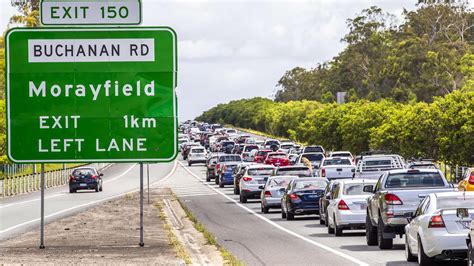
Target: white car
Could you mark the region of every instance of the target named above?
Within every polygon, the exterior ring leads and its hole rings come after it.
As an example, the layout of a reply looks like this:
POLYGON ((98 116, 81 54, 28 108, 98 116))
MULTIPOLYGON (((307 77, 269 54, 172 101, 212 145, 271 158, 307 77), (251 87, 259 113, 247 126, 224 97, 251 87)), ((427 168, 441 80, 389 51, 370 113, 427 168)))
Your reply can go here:
POLYGON ((405 226, 405 252, 407 261, 417 261, 421 265, 433 265, 435 258, 448 259, 460 257, 466 257, 467 251, 466 241, 470 226, 474 216, 474 192, 445 192, 443 193, 435 193, 427 195, 421 203, 414 214, 410 223, 405 226))
POLYGON ((269 165, 257 164, 255 165, 249 165, 246 170, 239 182, 240 197, 239 199, 241 203, 246 203, 248 198, 259 198, 262 190, 261 186, 265 185, 269 177, 272 176, 275 167, 269 165))
POLYGON ((323 159, 319 172, 319 176, 327 178, 328 180, 337 179, 352 178, 354 174, 355 170, 355 166, 352 161, 350 157, 327 157, 323 159))
POLYGON ((294 179, 298 178, 298 176, 272 176, 268 178, 268 179, 265 185, 261 186, 262 190, 261 195, 261 209, 262 213, 268 213, 270 208, 281 208, 281 200, 286 188, 290 182, 294 179))
POLYGON ((206 163, 207 155, 207 153, 204 147, 200 146, 195 146, 197 147, 192 147, 190 150, 187 159, 189 167, 190 166, 193 164, 198 163, 206 163))
POLYGON ((292 142, 282 142, 280 146, 280 151, 282 151, 286 153, 287 154, 289 154, 290 149, 294 147, 296 145, 292 142))
POLYGON ((363 191, 364 186, 369 185, 375 185, 377 180, 354 180, 348 179, 346 180, 338 180, 335 184, 329 199, 329 204, 327 207, 327 213, 326 222, 328 226, 328 234, 334 234, 337 236, 342 236, 343 230, 350 229, 361 229, 365 228, 367 210, 367 198, 373 193, 368 193, 363 191))
POLYGON ((354 158, 351 152, 347 151, 333 151, 329 153, 329 157, 349 157, 352 161, 354 158))

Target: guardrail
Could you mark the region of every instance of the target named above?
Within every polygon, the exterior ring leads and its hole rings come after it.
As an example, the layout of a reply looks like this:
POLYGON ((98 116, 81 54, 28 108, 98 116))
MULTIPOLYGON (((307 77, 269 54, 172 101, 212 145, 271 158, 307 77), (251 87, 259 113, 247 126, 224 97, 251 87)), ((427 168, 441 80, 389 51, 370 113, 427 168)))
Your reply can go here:
MULTIPOLYGON (((32 192, 40 189, 41 184, 40 180, 41 176, 41 172, 36 172, 31 174, 17 175, 12 173, 20 172, 24 166, 22 165, 17 165, 14 169, 4 168, 4 173, 6 174, 3 180, 0 180, 0 196, 3 197, 11 196, 19 194, 32 192)), ((73 170, 79 166, 67 168, 45 172, 45 188, 48 188, 63 185, 68 183, 69 177, 73 170)), ((95 163, 87 165, 97 168, 100 172, 113 165, 108 163, 95 163)))

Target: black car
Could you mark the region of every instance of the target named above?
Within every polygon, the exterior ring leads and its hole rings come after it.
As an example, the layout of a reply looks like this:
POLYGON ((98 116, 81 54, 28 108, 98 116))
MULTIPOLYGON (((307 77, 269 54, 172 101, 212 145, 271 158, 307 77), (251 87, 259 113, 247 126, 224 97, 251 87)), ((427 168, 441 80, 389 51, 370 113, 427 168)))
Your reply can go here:
POLYGON ((327 215, 327 208, 329 204, 330 199, 330 195, 331 195, 337 183, 337 179, 329 183, 324 192, 324 196, 320 197, 319 203, 320 215, 319 221, 321 225, 327 225, 326 219, 327 215))
POLYGON ((74 193, 78 190, 95 190, 95 192, 103 191, 103 183, 102 178, 103 174, 98 172, 95 168, 87 167, 82 167, 80 168, 76 168, 71 174, 69 178, 69 189, 70 193, 74 193))
POLYGON ((327 179, 319 178, 299 178, 291 181, 284 193, 281 204, 282 212, 282 218, 286 218, 288 220, 293 220, 295 215, 302 215, 319 214, 319 199, 324 195, 324 191, 328 183, 327 179))
POLYGON ((234 193, 235 195, 239 195, 240 194, 240 190, 239 183, 240 185, 240 180, 244 174, 247 166, 253 164, 250 162, 245 162, 238 164, 236 168, 234 168, 233 176, 234 182, 234 193))

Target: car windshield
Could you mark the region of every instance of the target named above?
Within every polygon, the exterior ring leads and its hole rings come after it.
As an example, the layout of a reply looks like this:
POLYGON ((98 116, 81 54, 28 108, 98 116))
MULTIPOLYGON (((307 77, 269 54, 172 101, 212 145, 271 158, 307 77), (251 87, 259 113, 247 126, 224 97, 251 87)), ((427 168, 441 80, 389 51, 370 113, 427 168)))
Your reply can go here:
POLYGON ((278 145, 278 142, 276 141, 267 141, 265 145, 268 146, 274 145, 278 145))
POLYGON ((233 171, 236 166, 237 165, 226 165, 225 171, 226 170, 228 172, 233 171))
POLYGON ((206 151, 203 149, 193 149, 192 152, 195 153, 203 153, 206 151))
POLYGON ((349 153, 334 153, 333 156, 336 157, 336 156, 341 157, 351 157, 353 156, 349 153))
POLYGON ((256 146, 245 146, 244 151, 247 152, 257 149, 258 149, 258 146, 254 145, 256 146))
POLYGON ((321 147, 307 147, 303 150, 306 152, 321 152, 322 154, 323 150, 321 147))
POLYGON ((281 145, 281 149, 289 149, 294 146, 290 144, 284 144, 286 145, 281 145))
POLYGON ((230 141, 224 141, 223 143, 222 141, 222 146, 225 146, 223 147, 227 146, 231 145, 231 146, 235 145, 235 143, 230 141))
POLYGON ((269 185, 271 187, 285 187, 295 178, 291 177, 275 177, 271 179, 270 178, 268 186, 269 185))
POLYGON ((371 160, 365 161, 365 165, 368 166, 390 166, 392 161, 389 159, 386 159, 382 160, 371 160))
POLYGON ((270 152, 268 151, 258 151, 257 154, 259 156, 264 156, 268 153, 270 152))
POLYGON ((312 162, 316 161, 320 161, 325 157, 321 154, 304 154, 303 153, 302 158, 307 158, 308 160, 312 162))
POLYGON ((323 180, 309 180, 307 181, 300 181, 296 182, 295 187, 296 190, 310 190, 321 189, 325 189, 327 185, 327 182, 323 180))
POLYGON ((415 173, 408 173, 390 174, 387 179, 385 186, 387 188, 400 188, 423 187, 442 187, 445 185, 443 179, 439 173, 413 172, 415 173))
MULTIPOLYGON (((474 206, 474 197, 470 196, 465 197, 461 196, 458 197, 442 198, 437 199, 437 207, 441 209, 446 208, 473 208, 474 206)), ((474 213, 471 209, 470 214, 473 215, 474 213)))
POLYGON ((272 158, 278 159, 282 159, 287 157, 286 154, 269 154, 268 157, 274 159, 272 158))
POLYGON ((325 160, 323 165, 325 166, 338 165, 351 165, 351 161, 349 159, 345 158, 340 158, 336 159, 331 159, 325 160))
POLYGON ((219 162, 225 162, 234 161, 238 161, 238 162, 242 161, 241 157, 237 155, 230 155, 228 156, 223 156, 219 157, 219 162))
POLYGON ((73 175, 76 176, 82 176, 95 175, 95 170, 93 169, 76 169, 75 171, 74 169, 73 175))
POLYGON ((344 188, 343 189, 343 194, 346 195, 359 195, 372 194, 369 192, 364 192, 363 189, 366 184, 362 183, 352 183, 350 184, 345 184, 344 188))
POLYGON ((237 133, 236 130, 227 130, 228 135, 229 134, 233 134, 237 133))
POLYGON ((287 169, 283 168, 277 170, 277 175, 288 175, 302 177, 310 177, 311 175, 311 170, 307 168, 289 168, 287 169))
POLYGON ((249 169, 248 171, 248 175, 253 176, 270 176, 272 174, 273 170, 273 168, 256 168, 254 169, 249 169))

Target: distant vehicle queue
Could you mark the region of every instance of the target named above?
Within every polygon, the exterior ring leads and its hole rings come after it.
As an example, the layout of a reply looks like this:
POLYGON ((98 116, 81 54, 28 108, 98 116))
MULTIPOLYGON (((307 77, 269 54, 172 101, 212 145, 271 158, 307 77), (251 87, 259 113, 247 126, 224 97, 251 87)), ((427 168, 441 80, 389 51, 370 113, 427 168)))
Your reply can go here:
POLYGON ((385 152, 366 152, 354 157, 350 151, 327 151, 320 145, 302 146, 290 140, 265 139, 219 125, 188 121, 180 125, 179 143, 182 159, 187 161, 189 166, 196 163, 204 163, 206 168, 206 182, 214 181, 219 187, 232 186, 234 194, 239 195, 240 203, 246 203, 251 199, 260 200, 261 212, 265 214, 271 209, 280 209, 282 219, 291 220, 300 215, 317 215, 320 224, 327 226, 327 233, 342 236, 344 231, 354 229, 365 229, 367 246, 377 246, 381 249, 392 249, 395 236, 405 237, 405 256, 407 261, 414 261, 422 265, 432 265, 435 260, 452 260, 467 259, 468 265, 473 266, 474 208, 474 168, 468 169, 459 183, 455 185, 449 183, 435 163, 427 160, 407 162, 402 156, 385 152))

